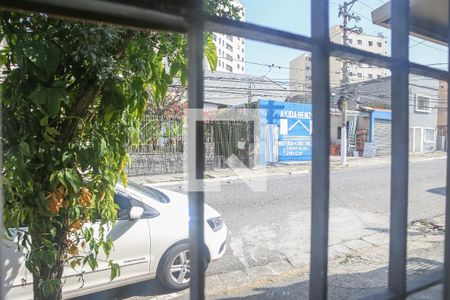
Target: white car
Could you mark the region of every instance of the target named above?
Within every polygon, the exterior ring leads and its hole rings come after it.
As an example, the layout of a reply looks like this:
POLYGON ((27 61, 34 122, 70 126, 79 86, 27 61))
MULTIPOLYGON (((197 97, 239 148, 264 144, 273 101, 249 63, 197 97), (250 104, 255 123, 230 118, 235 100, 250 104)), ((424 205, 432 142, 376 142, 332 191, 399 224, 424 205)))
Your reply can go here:
MULTIPOLYGON (((130 183, 126 189, 122 185, 117 186, 115 200, 120 208, 116 225, 107 233, 113 240, 114 246, 109 258, 120 265, 120 276, 110 282, 110 269, 104 256, 99 255, 98 268, 93 271, 86 265, 83 269, 75 270, 68 266, 65 267, 63 278, 63 298, 70 298, 155 278, 171 290, 180 290, 188 287, 190 282, 189 265, 188 234, 189 223, 188 200, 186 196, 176 192, 130 183), (82 280, 78 272, 83 272, 82 280)), ((32 299, 32 277, 25 266, 25 261, 23 253, 17 252, 15 244, 10 242, 2 246, 5 259, 3 265, 6 276, 4 284, 6 291, 5 299, 32 299)), ((219 258, 225 253, 226 247, 227 228, 218 212, 211 207, 205 204, 204 208, 205 220, 204 231, 205 241, 206 263, 219 258)))

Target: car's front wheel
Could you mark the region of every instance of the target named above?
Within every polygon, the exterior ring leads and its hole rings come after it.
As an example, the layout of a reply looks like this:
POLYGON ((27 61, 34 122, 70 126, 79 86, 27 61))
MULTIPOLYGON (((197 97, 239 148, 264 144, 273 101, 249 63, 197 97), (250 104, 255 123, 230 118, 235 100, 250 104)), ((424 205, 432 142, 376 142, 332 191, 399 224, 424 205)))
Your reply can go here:
MULTIPOLYGON (((190 281, 190 259, 189 248, 187 243, 182 243, 171 248, 167 251, 161 259, 160 264, 158 270, 157 277, 160 282, 169 289, 175 291, 184 289, 189 287, 190 281)), ((205 260, 205 270, 207 266, 207 264, 205 260)))

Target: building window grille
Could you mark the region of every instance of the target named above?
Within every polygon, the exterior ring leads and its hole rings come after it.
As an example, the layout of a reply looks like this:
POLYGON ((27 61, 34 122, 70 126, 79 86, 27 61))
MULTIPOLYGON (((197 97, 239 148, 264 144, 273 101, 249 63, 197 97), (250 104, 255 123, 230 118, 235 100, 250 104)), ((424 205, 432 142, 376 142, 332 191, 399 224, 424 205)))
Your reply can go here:
POLYGON ((416 95, 415 107, 415 111, 420 112, 426 113, 430 113, 431 111, 431 102, 429 97, 421 95, 416 95))

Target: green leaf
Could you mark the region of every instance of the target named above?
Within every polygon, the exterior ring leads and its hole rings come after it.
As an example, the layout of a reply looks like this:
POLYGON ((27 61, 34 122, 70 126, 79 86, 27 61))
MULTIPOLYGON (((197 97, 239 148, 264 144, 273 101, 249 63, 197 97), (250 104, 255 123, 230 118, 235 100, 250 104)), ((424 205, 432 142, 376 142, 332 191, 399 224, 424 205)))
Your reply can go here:
POLYGON ((60 135, 60 132, 56 129, 52 127, 46 127, 45 129, 46 133, 53 137, 56 136, 60 135))
POLYGON ((48 115, 44 116, 40 121, 40 125, 43 126, 47 126, 48 124, 48 115))
POLYGON ((20 141, 19 147, 22 154, 27 157, 31 157, 30 149, 28 144, 26 142, 22 141, 21 143, 20 141))
POLYGON ((108 257, 109 257, 111 249, 112 249, 112 242, 109 240, 102 243, 102 248, 107 258, 108 257))
POLYGON ((111 270, 110 279, 111 281, 116 278, 120 276, 120 269, 119 264, 115 263, 114 263, 110 260, 108 263, 109 266, 111 270))
MULTIPOLYGON (((61 107, 61 102, 67 98, 68 94, 66 90, 62 88, 49 88, 41 86, 38 86, 29 96, 31 100, 35 105, 39 107, 43 107, 51 118, 55 118, 61 107)), ((45 119, 43 120, 41 119, 42 123, 45 123, 45 119)), ((48 124, 48 118, 47 121, 48 124)))
POLYGON ((92 228, 87 228, 89 229, 84 230, 84 238, 86 242, 89 242, 91 240, 92 236, 92 231, 90 229, 92 228))
POLYGON ((37 87, 29 96, 32 101, 35 105, 39 107, 44 104, 46 103, 47 93, 46 94, 46 89, 40 86, 37 87))
POLYGON ((204 54, 212 71, 214 71, 217 69, 218 59, 216 47, 213 41, 212 34, 208 34, 206 38, 205 44, 204 47, 204 54))
POLYGON ((115 106, 113 104, 109 104, 106 108, 104 114, 104 120, 107 122, 109 122, 111 119, 116 110, 115 106))
POLYGON ((91 269, 94 270, 96 269, 98 265, 96 260, 94 256, 94 255, 90 254, 92 255, 87 256, 87 262, 91 269))
POLYGON ((66 181, 71 187, 74 192, 77 193, 79 192, 80 188, 82 185, 80 178, 76 175, 74 171, 70 169, 66 169, 65 175, 64 176, 66 180, 66 181))
POLYGON ((34 74, 41 80, 46 81, 55 73, 57 69, 61 59, 61 50, 57 46, 53 45, 46 45, 39 41, 26 41, 17 45, 21 50, 20 56, 28 60, 32 65, 32 69, 34 74))
POLYGON ((57 231, 55 227, 51 227, 50 231, 52 238, 55 238, 57 231))
POLYGON ((55 139, 49 135, 45 132, 44 132, 43 136, 46 141, 50 143, 54 143, 55 141, 55 139))

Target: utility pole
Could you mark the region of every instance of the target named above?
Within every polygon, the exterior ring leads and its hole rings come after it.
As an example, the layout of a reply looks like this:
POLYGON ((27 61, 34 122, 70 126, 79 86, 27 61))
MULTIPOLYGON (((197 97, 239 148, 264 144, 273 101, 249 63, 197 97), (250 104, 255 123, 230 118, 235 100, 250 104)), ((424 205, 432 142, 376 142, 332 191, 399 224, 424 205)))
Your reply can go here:
POLYGON ((252 82, 251 78, 249 78, 249 82, 248 91, 248 108, 251 108, 252 102, 252 82))
MULTIPOLYGON (((352 63, 344 59, 342 66, 341 93, 341 98, 340 96, 338 106, 342 113, 341 136, 341 164, 346 166, 347 160, 347 109, 348 101, 350 94, 349 87, 350 79, 349 70, 349 66, 352 63)), ((359 22, 361 18, 350 11, 353 6, 358 0, 352 0, 350 1, 346 1, 341 5, 339 5, 339 10, 338 17, 343 17, 343 22, 340 27, 342 30, 343 45, 349 46, 348 39, 348 33, 356 33, 358 34, 362 33, 362 28, 357 26, 349 27, 348 23, 353 20, 359 22)))

